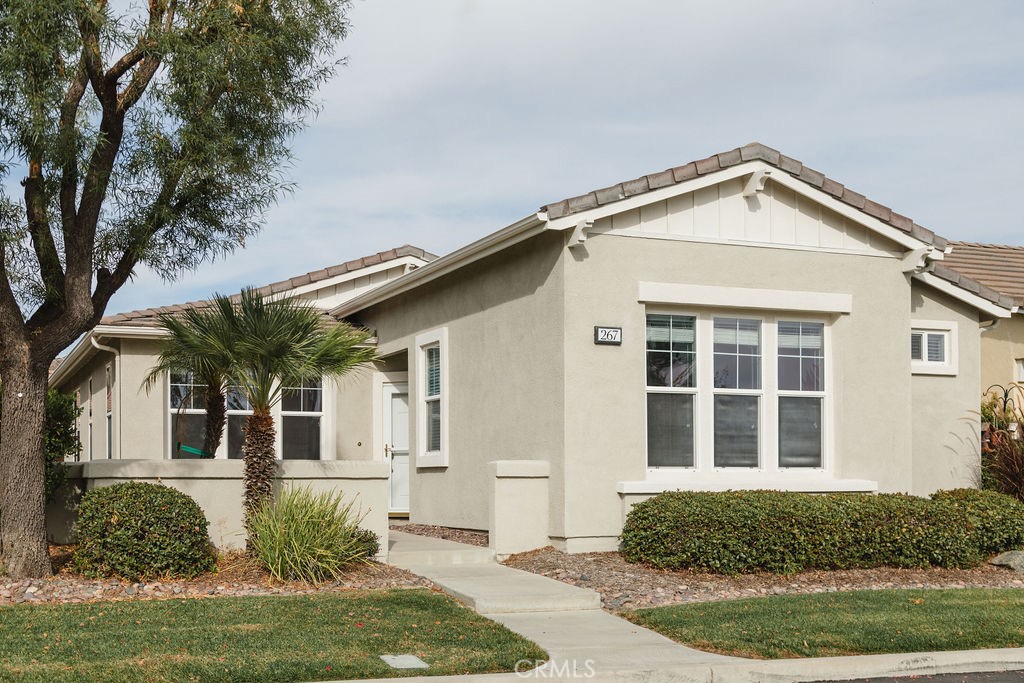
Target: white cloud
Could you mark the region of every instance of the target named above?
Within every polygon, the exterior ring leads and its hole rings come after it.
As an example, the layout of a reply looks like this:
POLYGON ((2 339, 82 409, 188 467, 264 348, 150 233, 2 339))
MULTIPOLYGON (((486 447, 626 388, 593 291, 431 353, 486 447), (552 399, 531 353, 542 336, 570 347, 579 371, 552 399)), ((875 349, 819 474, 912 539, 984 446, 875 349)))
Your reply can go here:
POLYGON ((522 0, 514 3, 473 0, 360 0, 353 6, 351 35, 339 48, 350 61, 323 92, 324 111, 296 143, 298 191, 270 214, 267 230, 246 249, 168 288, 143 275, 115 299, 110 310, 173 302, 275 280, 408 242, 442 253, 491 232, 555 200, 757 140, 772 145, 950 238, 1021 243, 1016 166, 1024 148, 1024 9, 1016 2, 965 3, 906 0, 899 2, 830 1, 612 2, 605 0, 522 0))

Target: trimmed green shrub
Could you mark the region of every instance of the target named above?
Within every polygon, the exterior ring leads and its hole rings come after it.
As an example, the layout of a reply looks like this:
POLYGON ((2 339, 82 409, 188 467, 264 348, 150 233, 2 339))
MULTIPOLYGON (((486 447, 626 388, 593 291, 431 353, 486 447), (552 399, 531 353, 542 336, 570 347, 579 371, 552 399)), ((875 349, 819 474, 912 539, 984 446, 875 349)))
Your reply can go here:
POLYGON ((87 491, 82 497, 75 526, 78 543, 73 559, 76 570, 88 577, 118 576, 133 581, 157 577, 191 578, 214 568, 214 556, 207 534, 208 522, 202 510, 191 497, 175 489, 162 485, 140 482, 126 482, 87 491))
POLYGON ((315 493, 307 487, 289 487, 280 492, 274 501, 261 506, 250 518, 250 550, 275 578, 282 580, 297 580, 316 583, 330 579, 339 580, 348 566, 355 562, 365 561, 376 554, 379 543, 375 535, 362 531, 358 525, 363 518, 354 511, 354 502, 344 503, 341 492, 327 492, 315 493))
POLYGON ((788 574, 807 569, 843 569, 887 566, 909 568, 935 566, 960 568, 977 566, 994 547, 1011 538, 1013 532, 1003 532, 978 524, 979 514, 956 497, 940 496, 933 500, 898 494, 863 495, 859 494, 816 495, 770 491, 686 492, 666 492, 633 506, 624 525, 621 547, 625 559, 662 568, 689 568, 729 574, 760 571, 788 574))
POLYGON ((1024 504, 1012 496, 988 490, 965 489, 939 491, 932 495, 932 499, 950 501, 957 505, 967 517, 968 528, 973 531, 976 543, 981 553, 986 556, 1012 549, 1024 548, 1024 504))

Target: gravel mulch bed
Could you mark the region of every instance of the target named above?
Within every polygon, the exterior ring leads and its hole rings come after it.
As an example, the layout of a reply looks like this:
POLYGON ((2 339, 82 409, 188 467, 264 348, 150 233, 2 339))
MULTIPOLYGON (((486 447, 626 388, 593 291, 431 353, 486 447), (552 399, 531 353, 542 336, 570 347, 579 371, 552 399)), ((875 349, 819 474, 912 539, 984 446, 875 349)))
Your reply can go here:
POLYGON ((12 580, 0 575, 0 606, 25 603, 78 603, 102 601, 268 595, 302 595, 328 591, 426 587, 434 587, 430 581, 393 566, 374 562, 354 566, 343 580, 315 585, 298 582, 281 582, 275 580, 240 552, 225 554, 218 558, 217 571, 189 580, 154 580, 136 583, 114 579, 86 579, 72 572, 68 566, 72 548, 65 546, 53 546, 51 550, 51 558, 57 571, 54 576, 46 579, 12 580))
POLYGON ((508 557, 504 565, 535 573, 573 585, 594 590, 601 594, 604 607, 611 610, 626 610, 671 604, 700 602, 792 593, 816 593, 870 589, 995 587, 1024 588, 1024 576, 1006 569, 987 565, 971 570, 940 569, 913 570, 885 568, 860 570, 810 571, 791 576, 782 576, 765 573, 728 576, 692 571, 660 570, 625 562, 618 553, 567 554, 550 547, 508 557))
POLYGON ((487 547, 489 540, 488 532, 430 525, 405 523, 392 523, 389 529, 397 531, 418 535, 443 539, 481 547, 487 547))

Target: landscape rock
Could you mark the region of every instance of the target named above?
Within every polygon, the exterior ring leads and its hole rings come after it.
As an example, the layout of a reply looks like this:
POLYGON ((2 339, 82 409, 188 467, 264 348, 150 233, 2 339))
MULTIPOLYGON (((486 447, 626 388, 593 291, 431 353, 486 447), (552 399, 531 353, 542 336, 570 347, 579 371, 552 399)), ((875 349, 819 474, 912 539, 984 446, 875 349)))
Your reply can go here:
POLYGON ((996 566, 1007 567, 1017 572, 1024 572, 1024 551, 1008 551, 998 555, 989 561, 989 563, 996 566))

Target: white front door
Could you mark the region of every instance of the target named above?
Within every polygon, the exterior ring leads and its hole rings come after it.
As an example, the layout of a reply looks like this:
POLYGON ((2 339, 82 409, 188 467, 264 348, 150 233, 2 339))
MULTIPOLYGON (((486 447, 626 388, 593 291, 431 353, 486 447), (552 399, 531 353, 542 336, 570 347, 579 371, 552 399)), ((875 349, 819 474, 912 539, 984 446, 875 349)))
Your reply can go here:
POLYGON ((384 438, 385 460, 390 466, 389 497, 389 513, 409 513, 409 417, 408 388, 407 384, 385 384, 383 394, 384 438))

